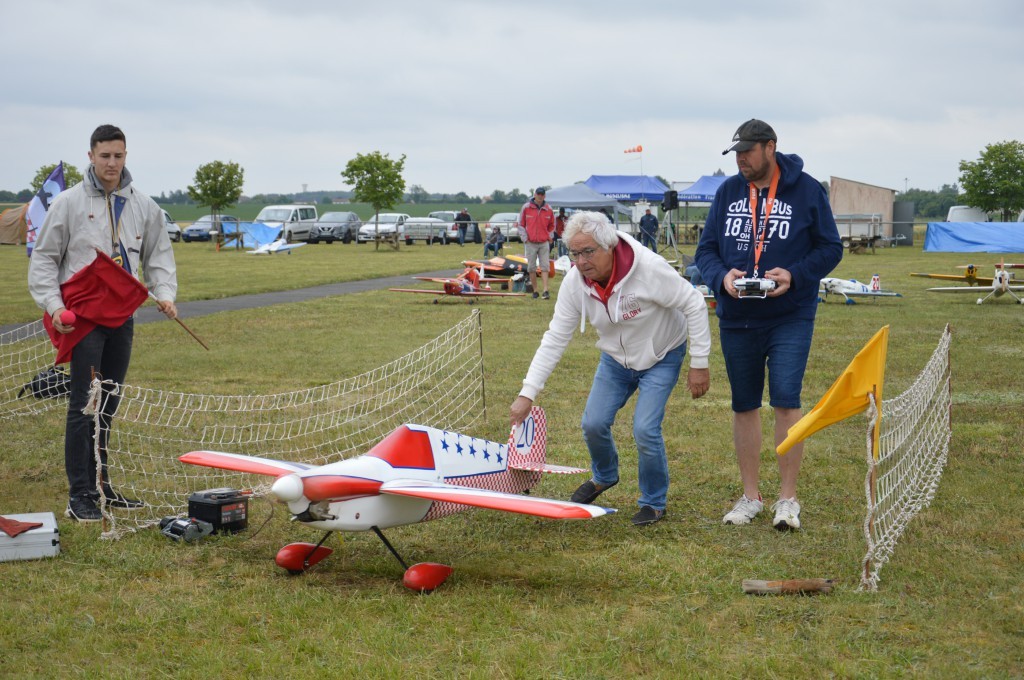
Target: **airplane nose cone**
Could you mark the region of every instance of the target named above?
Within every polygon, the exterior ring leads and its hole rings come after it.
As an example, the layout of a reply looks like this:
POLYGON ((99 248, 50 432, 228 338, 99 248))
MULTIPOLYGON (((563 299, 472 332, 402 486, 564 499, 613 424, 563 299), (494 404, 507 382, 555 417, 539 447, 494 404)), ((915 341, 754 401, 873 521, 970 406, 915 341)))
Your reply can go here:
POLYGON ((285 502, 291 502, 296 501, 303 497, 304 490, 302 479, 296 474, 290 474, 279 478, 271 485, 271 493, 279 500, 285 502))

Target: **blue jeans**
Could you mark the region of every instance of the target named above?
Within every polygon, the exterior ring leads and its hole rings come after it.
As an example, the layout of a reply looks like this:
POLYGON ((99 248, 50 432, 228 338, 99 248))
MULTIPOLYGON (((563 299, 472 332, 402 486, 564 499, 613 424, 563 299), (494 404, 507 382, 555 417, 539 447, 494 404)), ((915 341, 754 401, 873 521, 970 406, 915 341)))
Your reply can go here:
POLYGON ((647 505, 657 510, 665 510, 669 480, 666 451, 662 430, 667 401, 678 380, 686 348, 685 341, 651 368, 640 371, 625 368, 607 354, 602 353, 582 419, 583 436, 591 455, 593 480, 600 486, 611 485, 619 480, 619 463, 617 449, 611 433, 616 414, 626 403, 633 393, 639 390, 635 408, 633 431, 638 453, 639 506, 647 505))
MULTIPOLYGON (((65 464, 70 497, 97 496, 97 469, 94 452, 95 423, 93 417, 82 413, 82 409, 86 406, 93 370, 105 380, 113 380, 119 384, 123 383, 129 366, 133 339, 134 319, 128 319, 120 328, 98 326, 81 340, 73 349, 70 365, 70 390, 65 433, 65 464)), ((103 481, 107 483, 106 466, 107 435, 111 420, 118 407, 120 397, 107 391, 102 401, 100 451, 103 481)))
MULTIPOLYGON (((768 375, 769 402, 772 407, 792 409, 801 407, 802 382, 812 341, 814 321, 810 320, 797 320, 767 328, 737 329, 720 328, 720 340, 732 394, 732 410, 739 413, 761 408, 764 388, 766 366, 768 375)), ((757 304, 756 299, 742 304, 757 304)))

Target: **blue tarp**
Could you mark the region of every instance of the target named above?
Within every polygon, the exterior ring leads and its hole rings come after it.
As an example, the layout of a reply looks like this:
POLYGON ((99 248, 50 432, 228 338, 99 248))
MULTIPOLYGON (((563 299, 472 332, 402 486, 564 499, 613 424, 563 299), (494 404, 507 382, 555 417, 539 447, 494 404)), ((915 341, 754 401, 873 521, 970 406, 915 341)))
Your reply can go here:
MULTIPOLYGON (((272 242, 277 239, 282 230, 280 226, 274 227, 270 227, 260 222, 242 222, 238 225, 242 233, 242 237, 243 247, 250 248, 255 248, 272 242)), ((224 233, 229 234, 236 232, 236 224, 226 221, 223 225, 224 233)))
POLYGON ((703 176, 687 189, 678 191, 678 199, 679 203, 711 203, 719 187, 724 183, 727 178, 725 175, 717 175, 713 176, 703 176))
POLYGON ((1000 253, 1024 253, 1024 223, 976 222, 928 222, 923 252, 977 252, 1000 253))
POLYGON ((669 188, 656 178, 644 175, 634 176, 601 176, 593 175, 583 183, 593 190, 610 198, 627 201, 636 201, 644 199, 661 202, 669 188))

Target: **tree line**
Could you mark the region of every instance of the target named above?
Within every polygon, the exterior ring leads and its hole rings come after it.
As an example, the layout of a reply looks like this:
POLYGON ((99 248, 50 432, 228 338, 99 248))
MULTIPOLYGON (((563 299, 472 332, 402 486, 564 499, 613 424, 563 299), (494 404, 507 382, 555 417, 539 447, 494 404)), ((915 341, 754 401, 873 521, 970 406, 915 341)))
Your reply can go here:
MULTIPOLYGON (((523 203, 530 197, 517 188, 507 191, 495 189, 489 197, 472 196, 464 192, 450 193, 430 193, 420 184, 412 184, 407 191, 402 174, 405 156, 395 160, 375 150, 367 155, 357 154, 340 174, 355 187, 352 191, 329 191, 286 194, 261 194, 246 198, 241 195, 245 172, 237 163, 216 161, 202 165, 196 171, 194 182, 184 190, 177 190, 152 197, 159 203, 167 205, 184 204, 208 206, 215 212, 243 201, 266 203, 314 202, 329 203, 335 198, 362 199, 372 195, 371 205, 387 208, 403 200, 413 203, 482 203, 486 199, 499 203, 523 203)), ((969 205, 991 213, 999 212, 1003 221, 1011 221, 1024 207, 1024 142, 1013 140, 987 145, 977 160, 959 162, 959 184, 946 184, 936 191, 913 188, 897 194, 898 200, 914 202, 915 217, 938 220, 944 219, 952 205, 969 205)), ((56 164, 52 164, 38 169, 30 188, 15 192, 0 189, 0 203, 27 202, 37 193, 56 164)), ((82 180, 82 173, 73 165, 65 164, 65 177, 68 187, 82 180)))

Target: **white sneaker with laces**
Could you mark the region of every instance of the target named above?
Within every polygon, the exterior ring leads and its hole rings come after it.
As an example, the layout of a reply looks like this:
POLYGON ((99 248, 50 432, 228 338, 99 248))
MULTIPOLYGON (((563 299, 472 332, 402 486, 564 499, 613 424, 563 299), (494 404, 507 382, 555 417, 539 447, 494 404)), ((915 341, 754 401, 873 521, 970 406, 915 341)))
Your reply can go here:
POLYGON ((772 506, 775 511, 773 523, 774 528, 781 530, 794 529, 799 529, 801 525, 799 517, 800 511, 800 503, 794 498, 789 499, 781 499, 772 506))
POLYGON ((763 504, 761 500, 757 499, 749 499, 744 494, 735 504, 731 511, 726 514, 723 519, 723 524, 740 525, 747 524, 763 510, 763 504))

